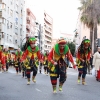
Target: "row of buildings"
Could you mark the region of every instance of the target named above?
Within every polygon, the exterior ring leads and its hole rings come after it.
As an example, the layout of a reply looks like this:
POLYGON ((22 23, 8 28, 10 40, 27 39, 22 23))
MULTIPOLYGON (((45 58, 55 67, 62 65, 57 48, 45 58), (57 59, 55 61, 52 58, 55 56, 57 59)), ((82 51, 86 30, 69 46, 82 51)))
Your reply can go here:
MULTIPOLYGON (((90 39, 90 29, 80 21, 81 15, 82 15, 80 10, 79 15, 77 21, 77 26, 76 27, 75 34, 74 41, 77 47, 79 46, 82 40, 86 38, 89 39, 90 39)), ((97 38, 100 38, 100 25, 98 25, 97 30, 97 38)), ((95 41, 94 40, 94 36, 95 32, 93 35, 93 42, 92 47, 94 51, 94 42, 97 42, 95 41)))
POLYGON ((4 48, 7 47, 11 50, 9 51, 13 51, 17 49, 23 45, 24 44, 27 37, 32 36, 37 38, 37 43, 36 43, 39 47, 41 51, 42 52, 49 51, 51 49, 52 43, 53 26, 53 20, 44 10, 43 13, 43 17, 41 14, 43 20, 42 23, 39 22, 33 12, 28 8, 26 8, 25 0, 0 0, 0 45, 4 47, 4 48))

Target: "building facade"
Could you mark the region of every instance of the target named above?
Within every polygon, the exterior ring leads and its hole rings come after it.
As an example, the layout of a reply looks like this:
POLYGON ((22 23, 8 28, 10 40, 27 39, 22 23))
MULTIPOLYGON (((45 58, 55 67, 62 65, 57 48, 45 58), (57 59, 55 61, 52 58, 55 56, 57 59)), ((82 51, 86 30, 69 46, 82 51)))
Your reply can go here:
MULTIPOLYGON (((81 16, 81 12, 80 11, 78 18, 77 25, 76 30, 77 28, 76 32, 78 33, 77 39, 76 37, 77 44, 80 44, 83 39, 86 38, 90 39, 90 29, 80 21, 81 16)), ((97 31, 97 37, 100 38, 100 26, 98 24, 97 31)))
POLYGON ((44 53, 44 36, 43 31, 43 27, 37 20, 36 25, 37 26, 35 32, 35 36, 37 39, 36 45, 38 45, 41 52, 42 53, 44 53))
POLYGON ((61 32, 60 35, 60 37, 65 38, 67 42, 72 42, 73 40, 73 34, 70 34, 61 32))
POLYGON ((52 39, 52 49, 56 43, 57 43, 58 39, 52 39))
POLYGON ((25 37, 26 31, 26 22, 25 17, 26 19, 25 14, 26 13, 25 6, 25 0, 0 0, 0 45, 2 45, 4 47, 8 47, 10 49, 18 49, 20 47, 23 37, 25 37))
POLYGON ((44 39, 43 38, 44 42, 43 40, 44 44, 44 48, 43 46, 44 49, 44 52, 49 51, 50 51, 52 47, 52 43, 53 29, 53 20, 44 10, 44 27, 43 31, 44 37, 43 35, 44 39))
POLYGON ((35 16, 29 8, 27 8, 26 11, 26 37, 29 36, 34 36, 35 32, 36 21, 36 17, 35 16))

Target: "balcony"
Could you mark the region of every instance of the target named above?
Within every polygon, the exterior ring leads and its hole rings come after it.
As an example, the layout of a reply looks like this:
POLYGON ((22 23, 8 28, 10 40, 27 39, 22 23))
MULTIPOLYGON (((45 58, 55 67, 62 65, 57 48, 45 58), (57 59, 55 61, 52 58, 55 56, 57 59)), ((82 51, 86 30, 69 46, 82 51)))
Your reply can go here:
POLYGON ((45 35, 47 35, 47 36, 52 38, 52 34, 49 32, 47 31, 49 30, 44 29, 45 31, 45 35))
POLYGON ((29 15, 25 18, 28 20, 30 20, 30 16, 29 15))
POLYGON ((6 29, 5 24, 1 23, 0 24, 0 31, 6 33, 6 29))
POLYGON ((44 25, 44 30, 48 31, 47 32, 47 33, 52 34, 52 28, 47 25, 44 25))
POLYGON ((50 46, 53 44, 50 42, 46 42, 43 44, 50 46))
POLYGON ((51 42, 52 42, 52 40, 47 38, 44 38, 44 40, 51 42))
POLYGON ((44 16, 44 20, 47 24, 52 25, 52 22, 50 21, 45 17, 44 16))
POLYGON ((6 18, 7 15, 6 14, 5 10, 1 10, 0 13, 0 19, 1 17, 6 18))
POLYGON ((26 24, 26 29, 29 29, 30 31, 30 25, 28 24, 26 24))

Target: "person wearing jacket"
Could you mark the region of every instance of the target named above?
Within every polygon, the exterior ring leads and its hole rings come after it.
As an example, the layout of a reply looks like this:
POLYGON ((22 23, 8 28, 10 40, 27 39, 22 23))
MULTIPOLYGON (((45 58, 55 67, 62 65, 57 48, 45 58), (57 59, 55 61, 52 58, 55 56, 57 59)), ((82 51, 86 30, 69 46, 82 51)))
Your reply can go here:
POLYGON ((48 65, 48 58, 49 52, 47 50, 46 53, 45 52, 43 60, 44 62, 44 72, 47 76, 49 72, 48 65))
POLYGON ((10 54, 8 50, 8 48, 4 48, 4 51, 3 51, 5 58, 6 67, 6 71, 8 71, 9 67, 10 59, 10 54))
POLYGON ((18 49, 15 53, 15 62, 16 64, 15 65, 17 75, 19 73, 21 73, 21 65, 20 60, 22 56, 23 53, 20 49, 19 47, 18 49), (17 67, 17 65, 18 65, 18 66, 17 67))
POLYGON ((3 59, 3 53, 1 45, 0 47, 0 71, 4 70, 3 69, 2 65, 3 66, 2 60, 3 61, 2 57, 3 59))
POLYGON ((92 62, 93 66, 94 68, 95 66, 96 74, 96 80, 100 82, 100 46, 98 46, 98 50, 97 51, 93 56, 93 64, 92 62))
POLYGON ((86 81, 85 80, 87 72, 87 69, 90 64, 90 59, 91 51, 90 44, 90 40, 88 39, 84 39, 78 49, 77 56, 76 55, 76 60, 78 68, 78 73, 79 71, 78 76, 78 84, 80 84, 81 78, 82 76, 82 85, 86 85, 86 81))
POLYGON ((48 56, 48 58, 49 64, 48 64, 50 72, 50 77, 53 90, 53 94, 54 93, 58 92, 56 91, 57 85, 57 78, 59 78, 59 91, 62 91, 62 87, 64 83, 66 80, 66 73, 67 65, 65 61, 64 60, 67 55, 68 59, 72 62, 74 68, 76 68, 76 66, 75 66, 73 58, 69 48, 65 39, 64 38, 60 38, 62 39, 59 39, 50 52, 48 56))
POLYGON ((21 62, 24 62, 26 67, 26 72, 28 81, 27 84, 29 85, 30 84, 31 72, 33 72, 32 79, 32 80, 35 84, 36 80, 35 79, 36 77, 39 63, 40 60, 41 62, 41 54, 38 46, 35 45, 36 41, 36 38, 32 37, 30 38, 28 39, 30 40, 28 40, 30 44, 27 48, 23 53, 22 57, 21 58, 21 62))

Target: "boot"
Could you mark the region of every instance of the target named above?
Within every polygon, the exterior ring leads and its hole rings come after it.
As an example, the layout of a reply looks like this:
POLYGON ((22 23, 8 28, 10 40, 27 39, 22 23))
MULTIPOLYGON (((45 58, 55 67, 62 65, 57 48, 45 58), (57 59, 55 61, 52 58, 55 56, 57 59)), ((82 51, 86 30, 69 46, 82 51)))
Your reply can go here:
POLYGON ((59 91, 62 91, 62 85, 59 85, 59 91))
POLYGON ((82 85, 86 85, 85 78, 82 78, 82 85))
POLYGON ((78 75, 78 81, 77 81, 79 85, 80 83, 80 77, 78 75))
POLYGON ((40 69, 40 73, 41 75, 41 71, 40 69))
POLYGON ((33 76, 32 79, 33 82, 36 83, 35 76, 33 76))
POLYGON ((56 85, 53 85, 53 93, 57 93, 56 89, 56 85))
POLYGON ((30 78, 28 78, 27 86, 28 85, 30 85, 30 78))

